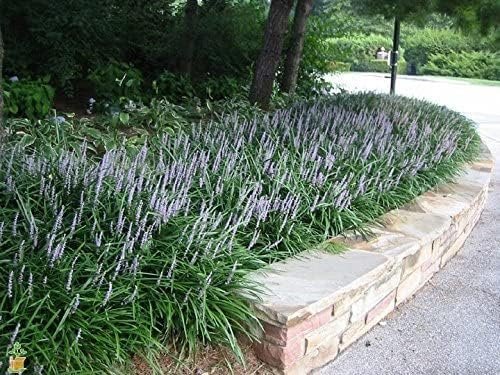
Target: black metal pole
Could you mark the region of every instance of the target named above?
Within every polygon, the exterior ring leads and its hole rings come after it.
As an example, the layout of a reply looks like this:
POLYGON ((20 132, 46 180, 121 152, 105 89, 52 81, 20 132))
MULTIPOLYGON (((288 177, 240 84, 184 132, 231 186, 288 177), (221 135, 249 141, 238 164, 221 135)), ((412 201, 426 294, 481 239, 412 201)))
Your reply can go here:
POLYGON ((395 94, 395 90, 397 71, 397 64, 399 51, 400 37, 400 21, 396 16, 394 26, 393 42, 393 46, 390 57, 391 75, 390 94, 395 94))

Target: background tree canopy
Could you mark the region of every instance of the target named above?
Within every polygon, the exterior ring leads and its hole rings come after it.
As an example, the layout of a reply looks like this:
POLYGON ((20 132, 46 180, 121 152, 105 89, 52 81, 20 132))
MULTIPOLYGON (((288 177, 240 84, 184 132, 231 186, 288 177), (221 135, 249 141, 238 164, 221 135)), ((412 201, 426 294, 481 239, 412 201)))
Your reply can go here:
MULTIPOLYGON (((284 27, 273 67, 261 76, 267 77, 265 94, 260 85, 254 85, 264 103, 283 94, 309 95, 322 92, 324 73, 341 70, 386 71, 386 63, 374 61, 374 52, 381 47, 389 49, 392 30, 392 18, 396 15, 403 19, 401 72, 454 75, 479 78, 498 79, 498 32, 499 4, 493 0, 417 0, 413 1, 357 0, 241 0, 97 0, 93 2, 82 0, 32 0, 28 2, 5 0, 0 4, 1 20, 5 47, 4 74, 8 77, 16 76, 27 85, 6 86, 11 94, 6 114, 47 114, 54 98, 57 108, 69 109, 86 108, 89 97, 108 102, 94 105, 92 110, 100 110, 106 103, 110 109, 123 97, 148 103, 152 97, 166 97, 169 101, 180 104, 191 98, 210 100, 247 98, 262 47, 270 35, 264 36, 271 3, 280 13, 284 3, 289 5, 283 15, 284 27), (31 104, 33 96, 45 103, 31 104), (280 89, 274 81, 282 82, 280 89)), ((271 62, 267 54, 260 61, 264 64, 271 62)))
MULTIPOLYGON (((8 75, 31 76, 49 75, 55 84, 68 90, 85 78, 89 71, 112 60, 132 64, 148 76, 153 77, 164 70, 177 71, 183 48, 182 32, 184 15, 182 2, 167 0, 98 0, 93 2, 64 0, 60 1, 36 0, 28 2, 5 0, 2 6, 2 28, 8 31, 5 36, 5 71, 8 75)), ((237 77, 246 76, 260 46, 260 35, 265 17, 263 1, 251 0, 239 2, 212 1, 203 1, 196 29, 191 31, 197 40, 193 66, 195 77, 229 75, 237 77)))

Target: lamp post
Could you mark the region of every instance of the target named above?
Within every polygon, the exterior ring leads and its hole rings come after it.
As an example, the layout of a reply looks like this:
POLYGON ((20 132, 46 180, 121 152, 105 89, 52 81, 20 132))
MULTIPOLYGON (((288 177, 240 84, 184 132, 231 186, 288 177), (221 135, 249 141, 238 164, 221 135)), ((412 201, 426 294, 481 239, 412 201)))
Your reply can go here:
POLYGON ((393 42, 393 46, 392 50, 390 54, 391 78, 390 89, 390 94, 393 95, 395 94, 395 90, 397 71, 397 64, 399 51, 400 35, 400 21, 397 16, 395 19, 394 26, 393 42))

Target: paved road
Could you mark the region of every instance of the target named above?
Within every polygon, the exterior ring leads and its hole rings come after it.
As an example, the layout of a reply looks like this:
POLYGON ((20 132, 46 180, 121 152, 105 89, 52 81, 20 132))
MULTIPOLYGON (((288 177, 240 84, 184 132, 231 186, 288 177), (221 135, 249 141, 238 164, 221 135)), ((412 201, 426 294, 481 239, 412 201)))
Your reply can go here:
MULTIPOLYGON (((398 81, 397 90, 400 94, 424 98, 448 106, 465 114, 477 122, 482 136, 497 160, 488 202, 478 224, 460 252, 411 300, 399 308, 386 319, 384 326, 378 325, 334 361, 316 373, 324 375, 394 375, 407 374, 500 375, 500 369, 500 87, 474 85, 440 79, 421 79, 403 78, 398 81)), ((355 91, 373 90, 387 93, 389 81, 384 75, 349 73, 333 77, 331 81, 343 83, 346 88, 355 91)))

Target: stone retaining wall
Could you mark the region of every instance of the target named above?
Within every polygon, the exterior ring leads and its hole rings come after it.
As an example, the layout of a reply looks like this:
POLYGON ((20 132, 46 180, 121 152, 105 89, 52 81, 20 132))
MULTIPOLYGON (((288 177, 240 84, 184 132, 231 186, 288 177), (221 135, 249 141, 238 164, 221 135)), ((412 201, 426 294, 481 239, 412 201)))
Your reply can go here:
POLYGON ((382 218, 384 225, 375 229, 373 237, 366 241, 351 235, 341 240, 350 249, 340 256, 317 251, 306 252, 303 257, 286 260, 254 273, 253 278, 268 289, 262 300, 255 306, 264 328, 261 342, 254 345, 256 356, 285 374, 304 374, 331 361, 342 351, 363 335, 400 304, 408 299, 457 253, 477 222, 484 207, 493 164, 491 155, 484 146, 480 161, 472 164, 456 182, 444 185, 419 197, 413 202, 400 209, 389 212, 382 218))

